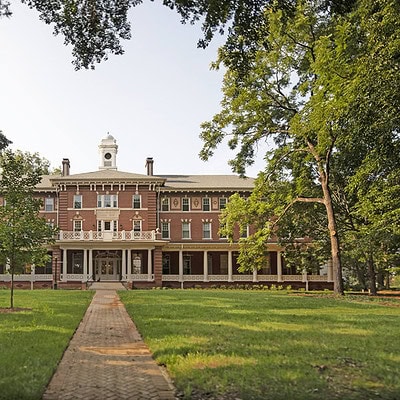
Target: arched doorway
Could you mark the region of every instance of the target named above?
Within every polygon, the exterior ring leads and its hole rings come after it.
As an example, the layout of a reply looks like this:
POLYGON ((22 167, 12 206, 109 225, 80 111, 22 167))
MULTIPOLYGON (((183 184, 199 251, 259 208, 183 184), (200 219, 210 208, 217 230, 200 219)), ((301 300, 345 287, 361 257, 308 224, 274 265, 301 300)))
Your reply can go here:
POLYGON ((107 252, 98 252, 95 257, 95 281, 113 281, 120 280, 121 276, 121 257, 119 252, 105 251, 107 252))

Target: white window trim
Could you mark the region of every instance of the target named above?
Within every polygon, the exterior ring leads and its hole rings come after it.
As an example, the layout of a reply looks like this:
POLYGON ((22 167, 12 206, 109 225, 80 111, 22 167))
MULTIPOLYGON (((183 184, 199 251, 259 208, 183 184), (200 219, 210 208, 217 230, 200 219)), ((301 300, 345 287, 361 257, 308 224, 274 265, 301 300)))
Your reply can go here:
POLYGON ((54 198, 50 197, 46 197, 45 200, 44 207, 44 209, 46 212, 50 212, 54 211, 54 198), (47 209, 48 207, 49 205, 51 209, 47 209))
POLYGON ((182 211, 185 212, 190 212, 191 210, 190 202, 190 198, 185 197, 183 198, 182 199, 182 211), (188 202, 187 203, 188 209, 186 210, 184 210, 184 200, 188 202))
POLYGON ((82 209, 83 207, 83 200, 82 195, 74 195, 73 200, 73 208, 76 209, 82 209), (76 205, 78 202, 80 205, 78 208, 76 205), (76 200, 79 199, 79 201, 76 200))
POLYGON ((170 211, 170 199, 169 197, 165 197, 161 199, 161 211, 167 212, 165 211, 170 211), (165 210, 163 209, 164 205, 164 201, 165 202, 167 206, 165 210))
POLYGON ((76 232, 81 232, 83 229, 83 225, 82 220, 73 220, 73 231, 76 232), (78 225, 80 229, 77 229, 78 225))
POLYGON ((210 199, 209 197, 206 197, 202 198, 202 211, 208 212, 211 211, 211 204, 210 199), (207 205, 208 206, 208 210, 205 210, 205 206, 207 205))
POLYGON ((142 230, 142 220, 133 220, 132 223, 132 230, 136 232, 141 232, 142 230), (135 230, 135 224, 138 224, 140 229, 139 230, 135 230))
POLYGON ((116 194, 98 194, 97 197, 97 208, 118 208, 118 195, 116 194), (110 198, 110 204, 111 205, 107 206, 105 201, 106 197, 106 196, 110 198))
POLYGON ((182 224, 181 228, 182 230, 182 239, 186 240, 190 240, 191 238, 191 222, 189 222, 183 221, 182 224), (188 237, 184 237, 184 232, 183 227, 185 223, 188 227, 188 229, 187 231, 185 230, 186 233, 188 231, 188 237))
POLYGON ((139 194, 136 194, 132 195, 132 208, 135 209, 141 209, 142 207, 142 196, 139 194), (135 207, 135 198, 139 199, 139 207, 135 207))
POLYGON ((161 222, 161 238, 164 239, 170 239, 170 222, 161 222), (168 228, 167 231, 163 229, 165 223, 166 226, 167 225, 168 228), (166 232, 169 234, 166 236, 164 236, 163 233, 166 232))
POLYGON ((202 223, 202 237, 204 240, 208 240, 212 239, 212 223, 208 221, 206 221, 202 223), (207 231, 204 229, 206 224, 209 226, 209 230, 207 231), (205 237, 205 232, 209 232, 210 237, 205 237))

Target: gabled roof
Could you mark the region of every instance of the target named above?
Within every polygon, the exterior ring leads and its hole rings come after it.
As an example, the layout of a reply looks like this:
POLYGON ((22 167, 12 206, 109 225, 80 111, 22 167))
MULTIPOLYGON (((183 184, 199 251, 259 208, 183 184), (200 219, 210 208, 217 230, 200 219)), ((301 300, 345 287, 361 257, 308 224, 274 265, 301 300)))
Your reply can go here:
POLYGON ((98 171, 76 174, 64 176, 57 176, 51 177, 51 183, 58 183, 66 184, 70 183, 73 184, 78 182, 93 183, 113 182, 128 183, 134 183, 138 182, 149 183, 156 183, 160 184, 164 183, 164 179, 157 176, 153 176, 120 171, 116 170, 98 170, 98 171))
POLYGON ((99 184, 111 182, 116 183, 133 184, 137 183, 150 184, 157 184, 161 186, 161 191, 165 192, 206 190, 213 191, 230 191, 251 191, 254 187, 254 178, 242 178, 236 175, 162 175, 154 176, 125 172, 114 170, 100 170, 92 172, 63 176, 59 175, 44 175, 40 184, 37 185, 37 190, 42 191, 53 191, 58 184, 69 184, 73 185, 80 184, 99 184))
POLYGON ((59 177, 59 175, 43 175, 40 183, 36 185, 36 189, 39 191, 54 191, 55 189, 50 180, 51 179, 55 177, 59 177))
POLYGON ((162 191, 191 190, 191 191, 199 189, 200 190, 227 191, 251 191, 254 187, 254 178, 242 178, 236 175, 160 175, 160 177, 166 180, 165 184, 161 189, 162 191))

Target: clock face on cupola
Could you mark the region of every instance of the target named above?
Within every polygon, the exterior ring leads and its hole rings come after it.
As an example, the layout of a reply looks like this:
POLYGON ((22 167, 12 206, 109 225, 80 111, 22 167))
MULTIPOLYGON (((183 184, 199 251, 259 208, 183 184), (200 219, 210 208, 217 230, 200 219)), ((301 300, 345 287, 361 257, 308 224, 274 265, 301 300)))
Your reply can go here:
POLYGON ((116 157, 118 146, 115 139, 112 135, 108 134, 101 142, 99 146, 100 160, 100 164, 99 169, 101 170, 108 169, 117 170, 116 161, 116 157))

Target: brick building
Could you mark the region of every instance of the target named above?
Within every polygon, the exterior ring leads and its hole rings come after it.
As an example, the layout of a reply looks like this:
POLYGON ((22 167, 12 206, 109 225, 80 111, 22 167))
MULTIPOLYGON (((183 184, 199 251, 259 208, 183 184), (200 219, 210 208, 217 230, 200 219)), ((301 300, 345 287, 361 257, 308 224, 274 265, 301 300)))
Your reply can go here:
MULTIPOLYGON (((244 179, 231 175, 153 175, 153 158, 146 159, 146 174, 120 172, 117 168, 117 155, 118 147, 114 138, 109 134, 99 145, 100 163, 98 171, 71 175, 69 159, 63 159, 61 175, 44 176, 37 188, 37 195, 43 199, 42 216, 50 223, 58 226, 60 230, 56 243, 48 250, 52 260, 46 267, 33 267, 25 274, 15 277, 17 287, 84 287, 94 281, 120 281, 130 288, 155 287, 184 287, 222 285, 260 284, 315 288, 332 287, 332 277, 331 268, 322 269, 320 275, 299 274, 285 267, 279 244, 271 242, 267 244, 268 252, 264 268, 251 274, 238 273, 238 244, 229 242, 219 235, 219 215, 231 195, 235 192, 247 197, 252 191, 254 179, 244 179)), ((0 268, 0 284, 10 282, 4 266, 0 268)))

